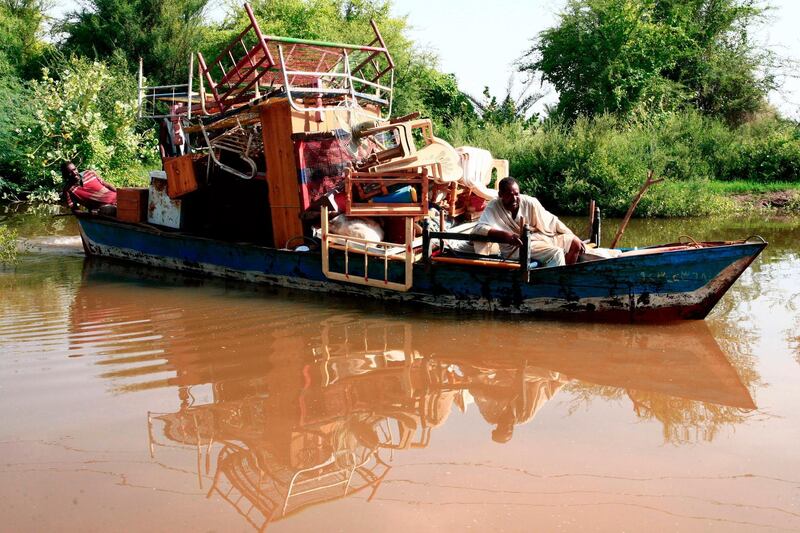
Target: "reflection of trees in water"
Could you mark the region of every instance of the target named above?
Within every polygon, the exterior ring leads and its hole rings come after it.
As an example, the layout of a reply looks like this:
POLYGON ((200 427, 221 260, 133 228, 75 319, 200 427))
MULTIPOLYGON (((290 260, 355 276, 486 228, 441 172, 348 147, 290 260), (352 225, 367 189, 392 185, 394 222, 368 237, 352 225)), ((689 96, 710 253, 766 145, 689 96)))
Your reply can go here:
POLYGON ((602 398, 609 401, 631 402, 633 411, 639 419, 661 422, 664 441, 676 445, 700 442, 711 442, 723 428, 745 422, 754 414, 753 410, 672 396, 655 392, 588 384, 581 382, 572 382, 565 387, 573 396, 569 409, 570 415, 583 406, 587 406, 596 398, 602 398))
POLYGON ((53 216, 61 213, 62 209, 60 205, 46 204, 13 204, 0 207, 0 223, 5 224, 17 230, 20 236, 24 237, 54 235, 77 235, 78 231, 76 220, 70 216, 53 216))
POLYGON ((568 407, 571 414, 583 405, 589 404, 594 397, 600 397, 610 401, 621 401, 630 400, 635 415, 642 420, 661 422, 664 441, 674 445, 713 441, 723 428, 745 422, 754 414, 753 410, 671 396, 654 392, 579 383, 572 383, 566 387, 573 395, 572 404, 568 407))
MULTIPOLYGON (((754 352, 754 348, 761 334, 754 324, 737 319, 738 315, 732 311, 721 314, 727 319, 710 322, 709 327, 721 349, 745 386, 752 396, 756 396, 757 390, 763 386, 763 382, 757 368, 758 357, 754 352)), ((725 299, 720 303, 726 303, 725 299)))
POLYGON ((0 272, 0 316, 9 317, 22 315, 30 316, 35 313, 41 316, 48 314, 59 315, 68 313, 78 285, 80 281, 80 273, 84 261, 80 258, 60 258, 55 260, 49 257, 24 255, 16 265, 5 267, 0 272))
POLYGON ((800 292, 796 293, 787 301, 787 306, 796 317, 793 326, 787 330, 786 335, 787 344, 790 351, 794 353, 794 358, 800 365, 800 312, 800 292))
POLYGON ((701 441, 711 442, 722 428, 744 422, 752 414, 752 410, 747 410, 740 408, 690 400, 642 391, 628 390, 627 394, 633 404, 634 412, 641 418, 658 420, 662 423, 664 441, 677 444, 701 441))

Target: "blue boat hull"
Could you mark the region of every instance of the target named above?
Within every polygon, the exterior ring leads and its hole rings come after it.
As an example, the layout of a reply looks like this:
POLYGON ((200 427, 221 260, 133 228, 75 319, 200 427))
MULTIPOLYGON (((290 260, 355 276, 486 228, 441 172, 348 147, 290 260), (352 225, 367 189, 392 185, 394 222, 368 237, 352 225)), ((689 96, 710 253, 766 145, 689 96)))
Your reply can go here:
MULTIPOLYGON (((533 269, 529 273, 476 266, 438 263, 414 265, 413 284, 408 293, 329 280, 322 273, 320 253, 283 250, 248 244, 233 243, 159 230, 151 226, 123 223, 99 217, 80 216, 79 220, 85 251, 90 255, 114 258, 171 269, 309 290, 344 293, 374 298, 420 302, 441 307, 564 317, 634 321, 661 321, 704 318, 727 290, 765 247, 766 243, 736 243, 618 258, 551 268, 533 269)), ((390 263, 390 278, 402 278, 402 263, 390 263)), ((332 257, 332 267, 342 270, 341 257, 332 257)))

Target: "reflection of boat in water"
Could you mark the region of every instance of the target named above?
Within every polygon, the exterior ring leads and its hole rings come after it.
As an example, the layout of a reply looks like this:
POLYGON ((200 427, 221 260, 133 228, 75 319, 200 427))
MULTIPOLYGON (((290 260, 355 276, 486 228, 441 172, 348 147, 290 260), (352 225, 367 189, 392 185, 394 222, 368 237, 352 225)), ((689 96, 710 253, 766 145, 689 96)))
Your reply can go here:
MULTIPOLYGON (((400 321, 327 319, 311 350, 288 372, 281 370, 253 376, 245 364, 238 375, 212 384, 213 401, 201 405, 191 401, 192 384, 182 385, 182 407, 175 413, 149 413, 153 450, 160 438, 195 448, 213 474, 208 496, 216 495, 231 503, 256 529, 308 506, 365 491, 369 500, 389 473, 392 452, 428 446, 434 429, 444 423, 456 407, 462 411, 474 402, 485 420, 496 426, 491 436, 500 443, 511 438, 514 425, 528 422, 561 387, 601 385, 627 392, 632 400, 644 393, 651 399, 668 397, 713 402, 736 413, 756 407, 735 371, 709 335, 700 328, 682 328, 644 345, 641 338, 605 357, 584 353, 558 358, 534 351, 529 360, 516 357, 472 357, 468 353, 426 357, 418 348, 415 326, 400 321), (673 354, 663 352, 668 338, 687 346, 673 354)), ((665 409, 676 406, 668 401, 661 404, 665 409)), ((661 416, 676 419, 673 412, 661 416)), ((594 335, 599 344, 603 336, 594 335)))
MULTIPOLYGON (((514 427, 532 420, 556 394, 566 399, 629 398, 637 416, 681 428, 689 424, 713 427, 739 422, 754 405, 746 386, 703 322, 654 327, 588 326, 565 328, 562 324, 466 320, 462 321, 371 318, 370 310, 304 300, 291 307, 283 299, 247 298, 247 293, 213 293, 226 286, 205 281, 201 296, 181 306, 175 293, 195 280, 179 277, 145 285, 141 272, 128 272, 127 267, 103 263, 88 266, 72 307, 72 325, 78 333, 84 324, 96 325, 113 316, 113 308, 123 309, 126 323, 135 323, 148 343, 149 355, 131 342, 123 353, 111 352, 99 361, 108 377, 121 391, 176 386, 179 392, 179 408, 149 415, 152 452, 159 455, 163 446, 196 451, 198 476, 209 496, 227 500, 256 528, 320 503, 357 494, 370 498, 390 473, 393 454, 428 445, 455 411, 477 411, 496 441, 512 439, 514 427), (208 334, 209 325, 235 313, 242 329, 235 329, 233 319, 208 334)), ((124 332, 105 322, 111 336, 124 332)))

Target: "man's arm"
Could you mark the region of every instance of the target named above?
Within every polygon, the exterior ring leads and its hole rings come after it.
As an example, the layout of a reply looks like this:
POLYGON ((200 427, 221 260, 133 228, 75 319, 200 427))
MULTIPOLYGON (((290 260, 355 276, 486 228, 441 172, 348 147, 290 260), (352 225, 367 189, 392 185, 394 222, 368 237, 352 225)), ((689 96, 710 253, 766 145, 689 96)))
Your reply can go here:
POLYGON ((510 231, 498 228, 491 211, 491 206, 484 210, 477 224, 473 230, 476 234, 489 236, 494 241, 515 246, 522 246, 520 236, 510 231))
POLYGON ((98 181, 103 185, 103 186, 112 191, 115 192, 117 191, 115 186, 109 183, 104 180, 98 175, 97 176, 98 181))
POLYGON ((495 241, 515 246, 522 247, 522 242, 520 236, 512 232, 500 229, 494 228, 490 228, 486 234, 494 241, 495 241))
POLYGON ((64 194, 68 208, 72 211, 78 210, 77 209, 76 199, 73 196, 70 187, 64 189, 64 194))

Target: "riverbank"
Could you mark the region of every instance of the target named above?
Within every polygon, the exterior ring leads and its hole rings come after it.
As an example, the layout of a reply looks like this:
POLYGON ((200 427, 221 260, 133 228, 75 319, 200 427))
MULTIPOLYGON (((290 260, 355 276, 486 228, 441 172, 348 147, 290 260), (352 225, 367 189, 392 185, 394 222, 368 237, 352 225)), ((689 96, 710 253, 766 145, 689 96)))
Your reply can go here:
POLYGON ((735 204, 740 211, 753 211, 772 210, 800 214, 800 188, 795 184, 780 183, 766 184, 754 184, 739 182, 718 183, 714 184, 718 194, 726 194, 735 204))

